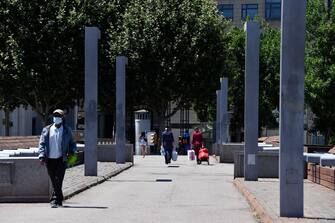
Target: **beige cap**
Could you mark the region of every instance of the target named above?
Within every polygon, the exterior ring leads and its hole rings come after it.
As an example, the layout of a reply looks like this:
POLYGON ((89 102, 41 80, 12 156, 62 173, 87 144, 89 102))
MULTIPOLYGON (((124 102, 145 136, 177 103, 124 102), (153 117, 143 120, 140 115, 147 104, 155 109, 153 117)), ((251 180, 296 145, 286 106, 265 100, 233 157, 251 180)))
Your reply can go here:
POLYGON ((64 111, 60 109, 57 109, 53 111, 53 114, 57 113, 63 116, 64 116, 64 111))

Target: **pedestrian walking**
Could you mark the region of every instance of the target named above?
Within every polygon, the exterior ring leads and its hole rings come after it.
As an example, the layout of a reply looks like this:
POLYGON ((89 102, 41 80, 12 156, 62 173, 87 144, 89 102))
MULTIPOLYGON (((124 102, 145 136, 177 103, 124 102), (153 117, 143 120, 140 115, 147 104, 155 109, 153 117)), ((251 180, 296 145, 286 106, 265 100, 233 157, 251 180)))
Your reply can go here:
POLYGON ((198 127, 196 127, 194 132, 192 134, 192 145, 194 149, 197 161, 198 163, 199 161, 199 156, 198 158, 200 148, 204 147, 203 146, 203 137, 201 132, 198 127))
POLYGON ((54 208, 61 207, 63 199, 62 186, 66 168, 67 168, 67 164, 68 156, 75 154, 76 150, 76 144, 73 139, 72 131, 69 127, 64 124, 65 119, 64 115, 64 111, 60 109, 56 109, 53 113, 53 124, 47 126, 43 128, 40 138, 39 144, 38 157, 41 164, 46 166, 52 185, 53 192, 50 201, 51 207, 54 208))
POLYGON ((139 138, 139 142, 141 149, 141 153, 143 157, 144 158, 146 154, 147 146, 148 145, 146 136, 145 132, 142 132, 140 137, 139 138))
POLYGON ((173 134, 170 128, 168 126, 163 133, 161 139, 162 139, 162 143, 161 143, 163 147, 165 154, 165 163, 167 164, 171 163, 172 153, 172 151, 174 147, 174 139, 173 134))
POLYGON ((184 152, 184 155, 187 155, 187 153, 190 148, 190 135, 188 130, 185 130, 184 134, 183 132, 182 141, 184 150, 183 154, 184 152))
POLYGON ((178 154, 183 154, 184 152, 184 148, 182 138, 182 136, 179 136, 178 139, 178 154))

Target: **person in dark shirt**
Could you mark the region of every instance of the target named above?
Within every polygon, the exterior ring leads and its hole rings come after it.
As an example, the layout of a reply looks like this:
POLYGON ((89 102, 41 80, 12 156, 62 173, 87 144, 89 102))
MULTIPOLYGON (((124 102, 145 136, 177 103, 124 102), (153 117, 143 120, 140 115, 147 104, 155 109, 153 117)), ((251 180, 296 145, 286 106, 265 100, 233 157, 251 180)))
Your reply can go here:
POLYGON ((164 149, 165 155, 165 163, 168 164, 171 162, 172 152, 172 151, 174 147, 174 139, 173 134, 170 128, 168 126, 163 133, 161 138, 162 142, 161 143, 164 149))
POLYGON ((46 165, 47 171, 51 181, 53 190, 52 195, 50 202, 51 208, 55 208, 62 207, 63 197, 62 186, 65 173, 67 166, 68 159, 69 155, 75 154, 77 147, 72 135, 72 131, 69 127, 64 124, 65 119, 64 115, 64 111, 60 109, 56 109, 53 113, 53 121, 54 123, 43 128, 43 129, 40 137, 38 155, 41 165, 46 165))
POLYGON ((184 151, 183 150, 184 155, 187 155, 187 152, 190 148, 190 135, 188 130, 185 130, 185 132, 183 134, 182 140, 184 151))

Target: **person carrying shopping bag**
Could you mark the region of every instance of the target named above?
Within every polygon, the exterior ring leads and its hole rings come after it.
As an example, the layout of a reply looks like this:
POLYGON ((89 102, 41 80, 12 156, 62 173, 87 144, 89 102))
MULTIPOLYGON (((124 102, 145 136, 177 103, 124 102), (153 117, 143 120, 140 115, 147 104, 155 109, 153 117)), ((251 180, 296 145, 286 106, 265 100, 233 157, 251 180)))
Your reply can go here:
POLYGON ((198 157, 200 148, 204 147, 203 146, 203 138, 202 134, 199 129, 200 128, 196 127, 194 132, 192 134, 192 145, 194 149, 197 162, 197 163, 199 162, 199 158, 198 157))
POLYGON ((167 164, 171 163, 172 153, 172 151, 174 147, 174 139, 173 134, 170 128, 168 127, 166 127, 164 132, 162 134, 161 140, 162 140, 161 144, 163 147, 165 154, 165 163, 167 164))

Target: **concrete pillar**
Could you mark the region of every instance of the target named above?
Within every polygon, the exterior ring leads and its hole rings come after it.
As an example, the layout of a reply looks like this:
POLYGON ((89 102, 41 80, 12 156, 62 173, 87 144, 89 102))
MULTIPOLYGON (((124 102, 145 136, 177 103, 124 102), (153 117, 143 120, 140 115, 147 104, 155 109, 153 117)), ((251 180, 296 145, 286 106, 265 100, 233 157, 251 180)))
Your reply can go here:
POLYGON ((227 126, 228 120, 227 122, 228 114, 228 78, 220 78, 221 85, 220 98, 220 133, 221 143, 227 143, 228 141, 227 126))
POLYGON ((85 27, 85 154, 84 158, 85 166, 85 176, 97 176, 97 100, 98 66, 98 39, 100 39, 100 30, 96 27, 85 27))
POLYGON ((306 0, 282 0, 281 41, 281 55, 280 78, 280 216, 285 217, 303 217, 303 163, 304 121, 304 59, 305 37, 305 24, 306 0))
POLYGON ((216 142, 217 144, 221 144, 222 142, 221 143, 220 125, 220 113, 221 115, 220 106, 220 96, 221 92, 222 91, 218 90, 216 92, 217 97, 216 112, 216 142))
POLYGON ((126 78, 125 67, 127 64, 127 58, 123 56, 119 56, 117 57, 116 58, 116 163, 125 163, 125 120, 126 116, 125 107, 126 103, 125 98, 126 100, 126 96, 125 89, 126 91, 125 80, 126 78))
POLYGON ((245 59, 245 100, 244 123, 244 130, 245 128, 244 137, 245 145, 244 168, 244 176, 245 180, 250 181, 258 181, 257 163, 258 139, 258 122, 259 78, 259 51, 260 31, 260 27, 258 22, 247 22, 245 25, 246 36, 245 59))

